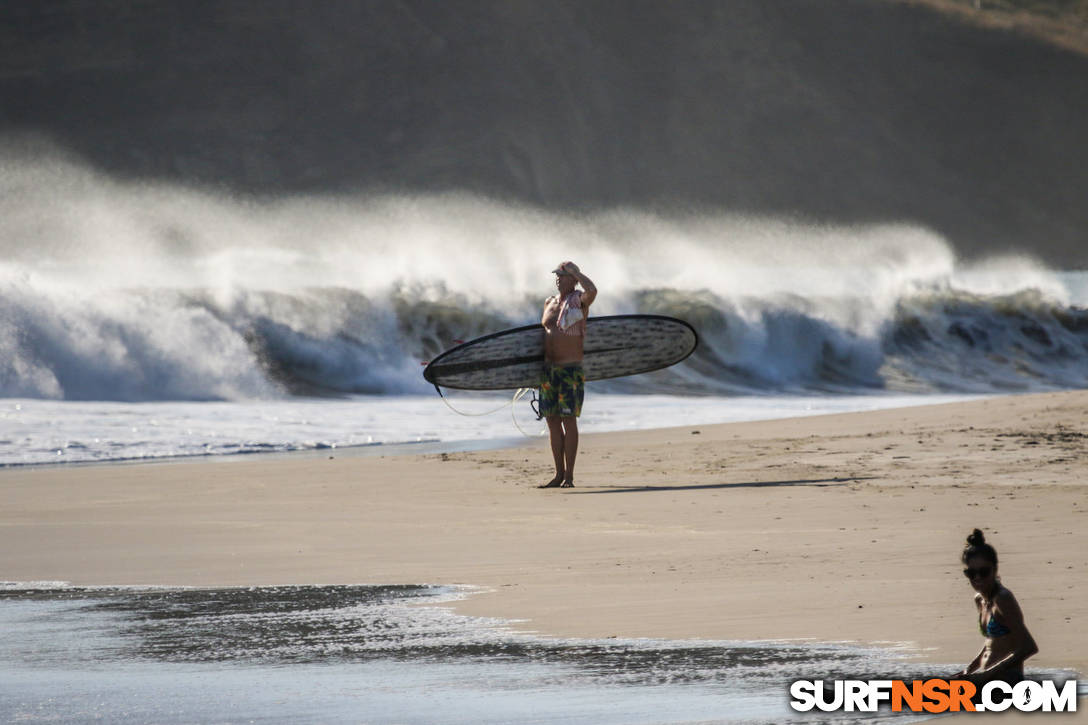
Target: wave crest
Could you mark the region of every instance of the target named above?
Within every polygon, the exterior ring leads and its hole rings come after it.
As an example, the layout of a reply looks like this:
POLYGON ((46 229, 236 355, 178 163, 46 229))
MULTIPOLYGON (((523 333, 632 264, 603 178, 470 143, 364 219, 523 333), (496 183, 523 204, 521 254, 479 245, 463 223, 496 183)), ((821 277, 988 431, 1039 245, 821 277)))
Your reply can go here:
MULTIPOLYGON (((343 288, 309 289, 293 293, 238 290, 225 302, 209 291, 127 290, 101 294, 89 301, 8 286, 0 295, 0 395, 7 397, 118 400, 198 400, 254 398, 288 395, 389 394, 426 392, 419 365, 456 342, 533 320, 452 294, 420 294, 404 288, 376 298, 343 288)), ((827 303, 801 296, 726 300, 704 290, 649 289, 632 291, 627 304, 636 312, 677 316, 692 323, 700 333, 701 346, 686 363, 654 374, 599 383, 601 389, 618 392, 720 394, 775 392, 858 392, 875 390, 965 392, 1053 389, 1088 386, 1088 309, 1054 303, 1033 290, 997 297, 958 291, 924 291, 899 298, 888 317, 869 334, 867 324, 851 327, 848 319, 867 320, 871 311, 865 299, 827 303)))
POLYGON ((907 223, 835 228, 787 221, 698 213, 668 215, 620 209, 589 215, 557 214, 465 195, 310 198, 241 201, 194 189, 117 181, 63 157, 44 162, 6 156, 0 202, 0 355, 0 396, 89 400, 225 400, 297 395, 426 393, 419 366, 458 341, 537 321, 552 279, 548 271, 561 259, 575 258, 601 288, 594 314, 662 313, 686 319, 700 332, 701 348, 683 364, 658 373, 599 383, 606 390, 705 394, 895 390, 977 392, 1086 386, 1088 274, 1058 274, 1027 260, 1010 258, 960 267, 943 238, 907 223))

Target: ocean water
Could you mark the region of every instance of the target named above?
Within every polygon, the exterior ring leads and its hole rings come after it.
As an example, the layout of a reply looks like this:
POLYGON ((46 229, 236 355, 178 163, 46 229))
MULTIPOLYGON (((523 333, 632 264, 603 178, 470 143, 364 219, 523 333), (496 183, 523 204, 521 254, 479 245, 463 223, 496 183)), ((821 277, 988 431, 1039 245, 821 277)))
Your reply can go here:
MULTIPOLYGON (((140 403, 36 400, 30 399, 0 400, 0 466, 144 460, 302 451, 342 451, 357 455, 405 454, 475 449, 518 444, 546 437, 546 425, 536 419, 527 396, 513 403, 512 396, 467 396, 454 394, 449 408, 438 395, 353 396, 343 400, 283 399, 202 403, 154 401, 140 403)), ((595 394, 592 383, 579 429, 588 433, 805 416, 953 401, 978 397, 949 395, 761 396, 741 397, 595 394)))
MULTIPOLYGON (((116 179, 67 157, 14 154, 0 147, 0 464, 115 460, 394 444, 489 445, 541 432, 525 401, 489 416, 462 416, 449 411, 421 377, 422 364, 459 341, 537 320, 543 298, 554 290, 550 270, 560 259, 575 259, 600 288, 594 314, 653 313, 679 316, 697 327, 701 346, 691 358, 665 371, 591 384, 584 425, 590 431, 708 423, 932 402, 969 396, 1077 388, 1088 386, 1088 272, 1049 269, 1027 256, 959 261, 948 242, 930 230, 907 223, 842 227, 710 213, 658 214, 632 209, 566 215, 467 195, 346 195, 273 199, 241 198, 183 186, 116 179)), ((464 412, 481 413, 509 399, 450 394, 450 402, 464 412)))
POLYGON ((284 587, 212 589, 74 588, 56 584, 18 585, 0 585, 0 720, 7 722, 220 723, 250 722, 335 723, 680 723, 870 722, 874 719, 915 720, 907 715, 805 717, 788 709, 788 682, 801 678, 842 678, 893 673, 906 677, 925 673, 904 648, 863 648, 845 644, 631 640, 572 640, 515 632, 511 622, 463 617, 441 605, 471 592, 430 586, 284 587))

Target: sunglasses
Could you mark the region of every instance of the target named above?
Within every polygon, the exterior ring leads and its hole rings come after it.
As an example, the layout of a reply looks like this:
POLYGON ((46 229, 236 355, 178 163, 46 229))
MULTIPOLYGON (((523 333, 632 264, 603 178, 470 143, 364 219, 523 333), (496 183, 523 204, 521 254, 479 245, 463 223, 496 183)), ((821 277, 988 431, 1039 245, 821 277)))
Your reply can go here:
POLYGON ((984 579, 990 576, 992 569, 991 567, 981 567, 977 569, 973 568, 965 568, 963 571, 964 575, 969 579, 973 579, 977 578, 984 579))

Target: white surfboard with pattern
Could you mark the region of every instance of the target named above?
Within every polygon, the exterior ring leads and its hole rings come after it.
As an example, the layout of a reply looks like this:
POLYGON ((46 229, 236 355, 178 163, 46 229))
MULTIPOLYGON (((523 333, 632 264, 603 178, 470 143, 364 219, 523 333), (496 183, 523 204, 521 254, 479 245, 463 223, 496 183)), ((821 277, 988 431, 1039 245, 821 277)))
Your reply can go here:
MULTIPOLYGON (((588 318, 583 363, 587 381, 632 375, 665 368, 684 360, 694 351, 698 343, 697 333, 686 321, 658 315, 619 315, 588 318)), ((472 340, 446 351, 430 362, 423 372, 424 378, 436 386, 469 390, 497 390, 536 387, 540 383, 544 362, 544 329, 538 324, 498 332, 472 340)))

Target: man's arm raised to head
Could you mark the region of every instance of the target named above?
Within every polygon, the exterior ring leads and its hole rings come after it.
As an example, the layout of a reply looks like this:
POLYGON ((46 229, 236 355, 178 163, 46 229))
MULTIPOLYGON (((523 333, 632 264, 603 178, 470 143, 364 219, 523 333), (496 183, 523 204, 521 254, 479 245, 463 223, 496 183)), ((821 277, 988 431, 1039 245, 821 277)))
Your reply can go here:
POLYGON ((583 309, 588 308, 591 303, 595 300, 597 293, 597 289, 593 282, 587 276, 582 273, 577 265, 570 261, 562 266, 563 271, 570 274, 577 280, 584 290, 582 297, 582 305, 583 309))

